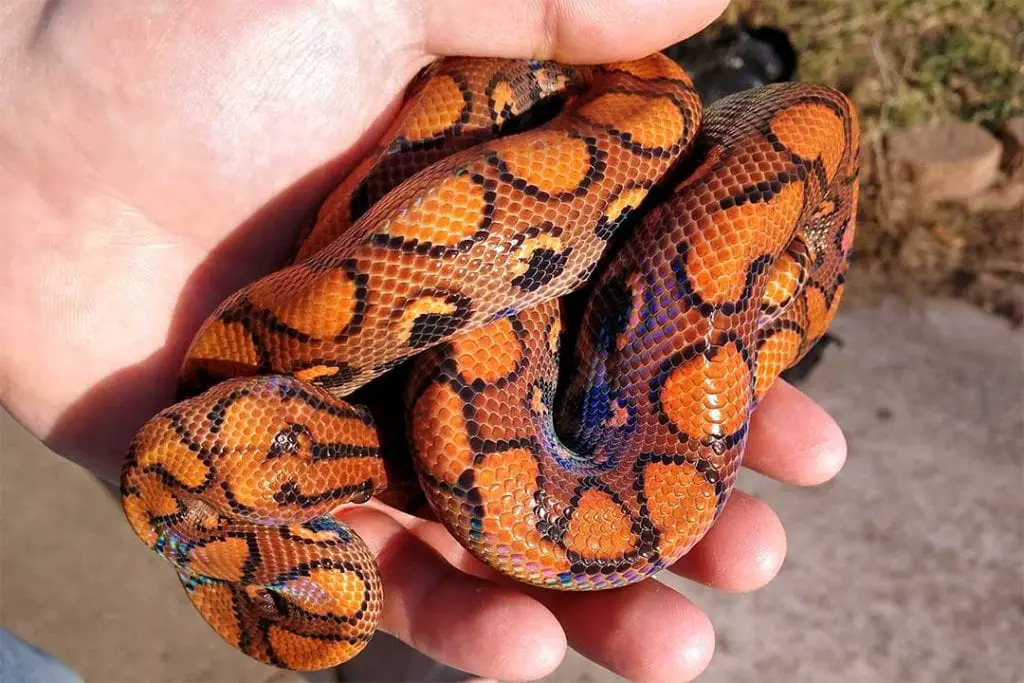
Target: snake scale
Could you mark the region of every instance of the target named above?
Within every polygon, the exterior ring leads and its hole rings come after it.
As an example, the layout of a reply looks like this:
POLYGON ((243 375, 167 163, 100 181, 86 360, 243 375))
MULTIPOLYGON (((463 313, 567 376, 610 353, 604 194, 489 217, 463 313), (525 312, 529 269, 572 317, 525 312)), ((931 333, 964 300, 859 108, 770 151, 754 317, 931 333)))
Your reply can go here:
POLYGON ((854 232, 859 146, 856 116, 847 98, 830 87, 781 83, 716 101, 705 113, 686 73, 661 54, 629 62, 584 67, 523 60, 448 58, 432 63, 410 85, 403 108, 380 144, 329 197, 291 265, 239 290, 216 309, 196 334, 182 367, 180 401, 146 422, 131 444, 122 475, 123 510, 139 538, 173 564, 191 602, 222 638, 259 661, 298 670, 322 669, 355 657, 376 630, 384 595, 374 558, 362 540, 332 512, 393 489, 373 411, 343 398, 400 365, 407 369, 403 398, 393 398, 389 409, 403 418, 419 484, 435 515, 475 557, 519 581, 554 589, 597 590, 635 583, 678 561, 707 531, 726 502, 740 466, 751 412, 780 372, 797 361, 825 333, 840 300, 854 232), (582 313, 566 325, 566 294, 585 291, 582 313), (562 337, 576 340, 570 363, 557 363, 562 337))

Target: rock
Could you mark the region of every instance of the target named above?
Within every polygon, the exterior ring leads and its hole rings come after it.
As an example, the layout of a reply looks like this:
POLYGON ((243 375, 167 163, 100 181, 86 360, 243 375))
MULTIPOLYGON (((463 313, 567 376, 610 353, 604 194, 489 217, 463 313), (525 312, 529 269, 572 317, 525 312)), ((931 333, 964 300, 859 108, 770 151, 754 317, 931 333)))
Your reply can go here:
POLYGON ((1005 176, 997 185, 967 200, 967 208, 973 212, 985 212, 1010 210, 1024 205, 1024 115, 1004 122, 998 134, 1003 144, 1003 152, 1000 167, 1005 176))
POLYGON ((1024 179, 1024 115, 1005 121, 1002 127, 1001 134, 1005 148, 1003 163, 1004 170, 1013 177, 1024 179))
POLYGON ((1024 285, 1001 278, 991 273, 980 273, 967 290, 968 297, 984 309, 1007 317, 1016 325, 1024 324, 1024 285))
POLYGON ((973 213, 1008 211, 1024 205, 1024 173, 1020 169, 1014 177, 996 187, 987 190, 967 200, 966 206, 973 213))
POLYGON ((922 225, 914 228, 906 238, 901 246, 899 253, 900 261, 908 272, 913 272, 915 280, 928 287, 935 287, 948 280, 961 264, 965 245, 963 239, 937 227, 929 228, 922 225))
POLYGON ((991 186, 998 177, 1003 148, 1001 142, 981 126, 964 122, 952 121, 933 126, 917 126, 890 133, 888 140, 889 157, 896 172, 914 184, 920 199, 926 203, 965 200, 982 192, 991 186))

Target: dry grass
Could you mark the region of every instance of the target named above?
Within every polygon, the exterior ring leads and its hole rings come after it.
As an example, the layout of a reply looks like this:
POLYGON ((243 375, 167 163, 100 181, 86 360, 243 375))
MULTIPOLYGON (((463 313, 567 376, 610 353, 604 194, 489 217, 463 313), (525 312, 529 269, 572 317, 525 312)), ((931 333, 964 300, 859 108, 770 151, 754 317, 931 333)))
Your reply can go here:
POLYGON ((993 125, 1024 112, 1024 0, 734 0, 728 18, 743 17, 757 24, 773 24, 787 28, 801 55, 800 74, 803 79, 839 85, 853 95, 870 130, 877 126, 882 131, 914 123, 923 123, 952 117, 993 125))

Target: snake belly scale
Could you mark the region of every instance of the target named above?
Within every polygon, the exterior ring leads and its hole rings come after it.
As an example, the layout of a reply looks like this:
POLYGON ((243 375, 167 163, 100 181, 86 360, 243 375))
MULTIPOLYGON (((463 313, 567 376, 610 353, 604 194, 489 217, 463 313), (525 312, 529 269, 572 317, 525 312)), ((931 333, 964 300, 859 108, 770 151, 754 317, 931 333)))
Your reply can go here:
POLYGON ((655 55, 636 61, 585 67, 535 61, 451 58, 432 63, 410 86, 402 111, 378 146, 329 197, 291 265, 241 289, 214 311, 196 335, 183 364, 179 401, 146 422, 131 444, 122 475, 123 510, 137 535, 173 565, 194 607, 226 641, 262 662, 302 671, 325 668, 355 657, 376 630, 385 593, 370 549, 334 512, 393 489, 373 413, 343 398, 409 359, 404 418, 418 483, 437 517, 474 556, 519 581, 554 589, 595 590, 632 584, 674 563, 708 531, 728 497, 742 458, 751 413, 779 373, 800 359, 827 329, 839 302, 854 232, 859 148, 857 121, 849 100, 833 89, 800 83, 771 86, 720 100, 705 113, 687 75, 666 57, 655 55), (559 377, 564 296, 585 287, 588 293, 568 371, 559 377))

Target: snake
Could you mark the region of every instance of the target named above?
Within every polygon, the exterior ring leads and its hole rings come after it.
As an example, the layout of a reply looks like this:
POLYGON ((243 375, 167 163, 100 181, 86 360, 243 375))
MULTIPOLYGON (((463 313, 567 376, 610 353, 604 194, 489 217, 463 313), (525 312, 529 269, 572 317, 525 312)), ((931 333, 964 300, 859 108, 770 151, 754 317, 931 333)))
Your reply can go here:
POLYGON ((378 628, 385 593, 372 551, 340 515, 344 507, 404 489, 395 454, 411 461, 407 476, 436 517, 471 555, 518 582, 556 590, 606 590, 637 583, 676 563, 709 531, 728 499, 742 461, 752 413, 780 373, 797 362, 827 330, 841 299, 855 231, 859 146, 857 118, 852 103, 837 89, 808 83, 772 84, 703 105, 685 71, 664 55, 593 66, 537 60, 449 57, 432 62, 409 84, 397 116, 374 147, 327 197, 286 266, 240 289, 219 305, 196 332, 181 367, 177 402, 154 416, 134 435, 122 470, 121 499, 126 518, 139 539, 170 562, 194 607, 223 639, 252 658, 285 669, 316 671, 357 656, 378 628))

